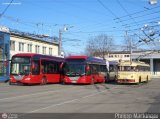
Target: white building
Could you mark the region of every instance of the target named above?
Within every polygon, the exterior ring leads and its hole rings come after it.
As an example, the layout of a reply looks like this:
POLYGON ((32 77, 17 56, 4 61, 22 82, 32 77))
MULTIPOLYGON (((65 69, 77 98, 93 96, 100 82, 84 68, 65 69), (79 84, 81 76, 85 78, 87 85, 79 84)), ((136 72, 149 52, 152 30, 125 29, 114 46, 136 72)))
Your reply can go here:
POLYGON ((47 55, 58 56, 59 43, 57 39, 52 37, 52 38, 47 36, 41 35, 35 35, 27 33, 14 31, 11 31, 10 34, 10 59, 14 54, 21 53, 32 53, 43 54, 47 55))

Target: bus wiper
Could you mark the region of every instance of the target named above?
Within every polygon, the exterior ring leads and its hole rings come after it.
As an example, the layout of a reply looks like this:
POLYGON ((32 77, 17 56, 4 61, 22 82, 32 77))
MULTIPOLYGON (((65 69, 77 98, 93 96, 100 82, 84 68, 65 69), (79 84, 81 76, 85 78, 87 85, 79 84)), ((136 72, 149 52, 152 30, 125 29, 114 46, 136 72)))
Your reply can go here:
POLYGON ((73 75, 74 72, 67 72, 66 75, 73 75))

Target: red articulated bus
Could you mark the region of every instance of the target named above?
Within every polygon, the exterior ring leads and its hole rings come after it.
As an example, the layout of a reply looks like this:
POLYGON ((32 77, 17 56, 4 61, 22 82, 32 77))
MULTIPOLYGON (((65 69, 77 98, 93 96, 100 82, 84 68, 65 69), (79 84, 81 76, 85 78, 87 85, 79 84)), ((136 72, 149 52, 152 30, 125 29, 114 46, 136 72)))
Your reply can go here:
POLYGON ((105 82, 107 73, 107 68, 106 61, 101 59, 92 57, 84 56, 70 56, 66 58, 65 57, 65 62, 63 66, 64 72, 64 77, 63 82, 66 83, 86 84, 102 83, 105 82))
POLYGON ((61 68, 60 68, 63 62, 64 62, 64 58, 51 56, 44 55, 31 53, 20 53, 22 54, 17 54, 13 56, 11 61, 10 78, 10 84, 16 83, 29 84, 41 84, 43 85, 49 83, 57 83, 61 82, 61 68))

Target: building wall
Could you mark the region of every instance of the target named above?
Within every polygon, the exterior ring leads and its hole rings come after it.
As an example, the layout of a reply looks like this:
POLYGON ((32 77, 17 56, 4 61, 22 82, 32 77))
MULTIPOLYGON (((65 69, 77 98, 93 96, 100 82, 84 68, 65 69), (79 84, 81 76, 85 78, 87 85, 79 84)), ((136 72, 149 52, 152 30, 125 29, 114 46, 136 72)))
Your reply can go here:
POLYGON ((36 52, 35 48, 37 44, 39 47, 39 53, 37 54, 43 54, 55 56, 58 56, 58 44, 52 43, 47 42, 34 39, 30 38, 28 38, 21 36, 14 35, 12 34, 10 38, 10 41, 13 42, 14 40, 15 44, 15 49, 14 46, 11 45, 10 54, 11 54, 10 58, 15 54, 20 53, 36 53, 36 52), (29 51, 28 50, 28 44, 31 44, 32 50, 31 52, 29 51), (22 43, 24 48, 22 49, 24 50, 19 50, 20 43, 22 43), (43 53, 43 47, 46 47, 46 53, 43 53), (49 48, 52 48, 52 52, 50 55, 49 52, 49 48))
POLYGON ((125 61, 129 61, 130 59, 130 54, 128 53, 113 53, 106 55, 105 58, 106 59, 109 61, 121 61, 119 60, 125 61))

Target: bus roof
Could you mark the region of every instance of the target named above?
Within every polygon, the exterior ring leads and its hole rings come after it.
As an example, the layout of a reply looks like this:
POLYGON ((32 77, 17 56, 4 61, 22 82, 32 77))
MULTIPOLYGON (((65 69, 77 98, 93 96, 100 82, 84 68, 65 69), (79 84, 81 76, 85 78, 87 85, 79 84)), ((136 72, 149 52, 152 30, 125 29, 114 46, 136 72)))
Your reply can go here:
POLYGON ((104 60, 100 58, 93 57, 85 56, 70 56, 65 58, 66 60, 71 59, 82 59, 86 60, 86 62, 98 63, 105 64, 106 64, 106 60, 104 60))
POLYGON ((19 53, 12 56, 14 57, 18 56, 16 57, 27 57, 40 58, 46 58, 53 59, 61 61, 64 61, 64 58, 60 57, 53 56, 47 55, 38 54, 34 53, 19 53))
POLYGON ((118 65, 118 61, 109 61, 109 64, 116 65, 118 65))
POLYGON ((122 66, 150 66, 150 65, 143 62, 137 61, 138 62, 134 61, 130 62, 131 61, 124 61, 126 62, 121 62, 117 65, 122 66))

